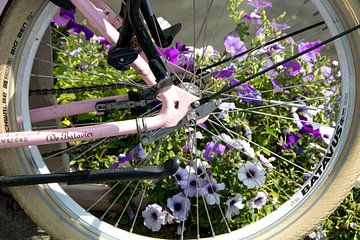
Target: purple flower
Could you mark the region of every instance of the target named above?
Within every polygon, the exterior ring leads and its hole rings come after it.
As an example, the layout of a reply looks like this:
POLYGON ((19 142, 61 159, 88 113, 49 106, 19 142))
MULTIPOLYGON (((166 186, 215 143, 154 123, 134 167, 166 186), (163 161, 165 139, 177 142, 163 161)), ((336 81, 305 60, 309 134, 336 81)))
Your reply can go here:
POLYGON ((298 143, 298 142, 302 137, 303 136, 299 133, 295 133, 297 134, 291 134, 287 135, 286 139, 286 143, 279 147, 278 150, 283 150, 292 148, 292 147, 298 143))
MULTIPOLYGON (((224 38, 224 44, 227 52, 230 53, 231 56, 234 56, 243 52, 247 50, 243 41, 241 41, 239 37, 235 37, 228 35, 224 38)), ((244 55, 237 58, 240 61, 246 59, 247 55, 244 55)))
POLYGON ((141 143, 139 144, 125 156, 124 157, 120 155, 118 157, 118 162, 112 165, 112 167, 113 169, 118 168, 125 163, 134 160, 139 161, 145 158, 146 157, 146 153, 143 148, 141 143))
POLYGON ((189 214, 190 206, 191 204, 189 199, 185 197, 184 193, 180 192, 172 197, 167 199, 167 207, 173 212, 173 216, 176 218, 180 221, 185 221, 187 218, 189 214))
POLYGON ((231 77, 234 73, 234 68, 228 68, 230 69, 216 71, 211 74, 213 77, 218 78, 227 78, 231 77))
POLYGON ((270 27, 276 30, 281 30, 279 31, 284 30, 291 28, 290 27, 290 26, 286 24, 281 24, 273 22, 270 24, 270 27))
POLYGON ((190 197, 198 196, 197 195, 197 191, 205 185, 206 181, 202 178, 197 177, 196 174, 192 173, 189 178, 186 182, 186 184, 182 184, 181 187, 184 191, 185 196, 190 197))
POLYGON ((186 46, 183 42, 179 41, 175 43, 175 45, 176 49, 177 49, 182 53, 189 53, 190 51, 191 50, 187 47, 186 46))
POLYGON ((206 184, 203 188, 200 189, 200 194, 205 197, 206 201, 209 205, 220 204, 220 196, 217 192, 221 191, 225 189, 225 185, 224 183, 220 183, 218 184, 213 178, 210 183, 206 184))
POLYGON ((267 194, 264 192, 258 192, 256 196, 251 199, 250 198, 249 204, 249 208, 252 209, 256 208, 258 209, 262 208, 263 204, 264 206, 267 200, 267 194))
MULTIPOLYGON (((240 98, 243 102, 245 102, 255 104, 260 104, 262 99, 261 94, 253 87, 252 86, 245 83, 243 83, 237 88, 236 93, 240 98)), ((237 84, 239 81, 235 79, 231 79, 230 81, 231 85, 237 84)))
POLYGON ((206 143, 205 150, 203 151, 203 155, 206 160, 210 162, 212 162, 219 154, 222 156, 224 155, 225 151, 225 146, 219 143, 217 143, 213 141, 206 143))
POLYGON ((276 80, 274 78, 270 78, 270 82, 271 82, 274 88, 274 92, 280 92, 289 93, 289 91, 285 89, 283 89, 282 85, 276 80))
MULTIPOLYGON (((299 57, 303 60, 307 62, 312 62, 310 61, 316 62, 317 60, 316 54, 320 52, 322 48, 326 47, 323 45, 299 57)), ((305 42, 299 43, 298 47, 298 51, 300 52, 304 51, 321 43, 321 40, 316 40, 318 41, 310 42, 305 42)))
POLYGON ((242 202, 243 201, 242 196, 241 194, 236 194, 234 197, 229 199, 226 203, 228 207, 226 211, 225 216, 228 219, 232 218, 231 217, 239 214, 241 209, 243 209, 244 205, 242 202))
POLYGON ((261 8, 272 7, 272 3, 270 2, 255 0, 248 0, 248 3, 246 3, 250 6, 252 6, 256 8, 261 8))
POLYGON ((66 27, 67 23, 60 19, 61 18, 55 17, 51 20, 51 22, 63 27, 66 27))
POLYGON ((178 49, 171 47, 164 50, 164 55, 166 59, 175 64, 178 65, 178 57, 180 53, 180 51, 178 49))
POLYGON ((322 66, 321 69, 321 71, 323 75, 326 79, 330 79, 331 80, 333 79, 332 72, 332 68, 327 66, 322 66))
POLYGON ((250 16, 248 13, 244 13, 243 16, 244 19, 250 21, 254 24, 258 25, 262 25, 262 22, 260 13, 258 9, 255 9, 251 14, 250 12, 250 16))
POLYGON ((239 180, 243 182, 246 186, 247 188, 251 189, 255 188, 259 188, 263 186, 265 182, 265 173, 263 169, 257 164, 251 163, 253 162, 248 161, 238 170, 237 175, 239 180))
POLYGON ((70 21, 75 21, 75 19, 76 9, 73 9, 67 10, 63 8, 61 8, 60 11, 59 15, 64 19, 70 21))
POLYGON ((295 76, 299 74, 300 74, 301 66, 301 64, 295 61, 289 61, 282 65, 285 67, 286 71, 289 76, 295 76))
POLYGON ((175 179, 179 185, 186 184, 187 181, 189 176, 189 171, 180 167, 178 169, 173 176, 174 176, 175 179))

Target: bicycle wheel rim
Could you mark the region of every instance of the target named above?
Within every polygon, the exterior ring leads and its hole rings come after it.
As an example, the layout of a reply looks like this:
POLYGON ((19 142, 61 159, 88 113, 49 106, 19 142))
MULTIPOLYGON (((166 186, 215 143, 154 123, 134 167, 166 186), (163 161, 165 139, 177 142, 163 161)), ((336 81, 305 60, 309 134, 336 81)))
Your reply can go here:
MULTIPOLYGON (((65 194, 59 186, 51 184, 46 186, 48 194, 64 209, 68 210, 67 214, 73 218, 77 219, 93 231, 100 235, 105 233, 114 238, 121 231, 121 234, 128 234, 118 229, 110 230, 106 224, 99 222, 91 215, 85 211, 69 198, 64 196, 65 194), (104 229, 93 227, 97 225, 105 228, 104 229)), ((235 231, 222 237, 236 237, 243 236, 252 238, 261 232, 265 232, 272 227, 273 222, 281 221, 302 205, 301 203, 296 208, 292 207, 291 201, 287 201, 280 209, 290 209, 285 213, 278 210, 278 215, 274 213, 264 218, 257 223, 241 229, 240 233, 235 231), (261 225, 263 230, 259 231, 261 225)), ((341 43, 337 42, 338 56, 345 61, 340 61, 343 76, 347 79, 353 79, 348 82, 355 83, 355 78, 354 69, 346 69, 354 65, 353 63, 345 64, 347 57, 351 55, 351 51, 345 39, 341 39, 341 43)), ((47 173, 47 169, 42 167, 44 166, 40 154, 35 148, 25 150, 27 159, 32 159, 31 162, 36 172, 47 173)), ((18 96, 17 101, 21 102, 25 109, 16 109, 16 115, 23 116, 24 122, 24 130, 29 130, 31 125, 27 111, 28 109, 26 100, 28 96, 18 96)), ((326 21, 336 22, 334 18, 335 13, 328 4, 319 2, 315 2, 326 21)), ((354 96, 355 87, 351 84, 342 87, 343 91, 350 96, 354 96)), ((344 122, 342 139, 346 139, 349 133, 346 129, 350 130, 351 120, 344 122)), ((339 158, 345 158, 346 152, 346 147, 347 143, 343 140, 337 148, 345 149, 339 156, 334 156, 334 159, 339 158)), ((353 109, 355 104, 350 98, 346 105, 348 116, 353 115, 353 109)), ((342 26, 339 22, 331 27, 332 33, 337 33, 343 30, 342 26)), ((16 92, 26 92, 27 84, 16 84, 22 88, 14 91, 16 92)), ((21 64, 27 66, 31 66, 31 56, 23 64, 21 59, 19 69, 23 69, 21 64)), ((24 73, 24 77, 30 74, 31 68, 25 67, 26 71, 18 71, 24 73)), ((321 185, 321 181, 312 189, 314 194, 321 185)), ((312 196, 310 193, 302 200, 305 201, 312 196)), ((294 196, 292 200, 299 198, 300 192, 294 196)), ((35 47, 29 47, 25 45, 25 49, 33 50, 35 47)), ((331 171, 332 165, 328 165, 327 173, 331 171)), ((49 19, 52 15, 47 15, 45 18, 49 19)), ((41 34, 38 36, 34 36, 33 39, 38 38, 41 34)), ((32 30, 37 33, 42 31, 32 30)), ((24 165, 24 172, 27 170, 24 165)), ((28 43, 33 42, 29 39, 28 43)), ((16 108, 21 106, 17 104, 16 108)), ((18 153, 20 156, 24 153, 18 153)), ((45 31, 45 27, 41 28, 45 31)))

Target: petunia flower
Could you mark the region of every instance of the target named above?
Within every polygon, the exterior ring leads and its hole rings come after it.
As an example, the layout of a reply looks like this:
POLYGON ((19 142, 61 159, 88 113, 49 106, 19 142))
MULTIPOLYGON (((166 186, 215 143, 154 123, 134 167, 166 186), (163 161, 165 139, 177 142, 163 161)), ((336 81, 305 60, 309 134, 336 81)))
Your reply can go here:
MULTIPOLYGON (((299 57, 301 59, 307 62, 316 62, 317 60, 317 58, 316 54, 320 52, 322 48, 326 47, 323 45, 299 57)), ((316 40, 318 41, 310 42, 302 42, 298 44, 298 50, 299 52, 303 52, 304 51, 321 43, 321 40, 316 40)))
POLYGON ((189 199, 185 197, 184 193, 180 192, 172 197, 167 199, 167 207, 173 212, 173 216, 180 221, 185 221, 187 218, 189 214, 190 206, 191 204, 189 199))
POLYGON ((139 144, 125 156, 121 155, 118 156, 118 162, 114 164, 113 164, 111 168, 118 168, 126 162, 129 162, 133 160, 138 161, 139 161, 145 158, 147 155, 144 149, 143 148, 141 143, 139 144))
POLYGON ((253 162, 248 161, 238 170, 237 175, 239 180, 241 181, 250 189, 256 188, 260 188, 265 182, 265 173, 263 169, 257 164, 251 163, 253 162))
POLYGON ((225 216, 228 220, 229 219, 234 216, 239 214, 240 210, 243 209, 244 205, 242 202, 243 201, 242 196, 241 194, 236 194, 236 195, 228 200, 227 201, 226 203, 228 208, 226 209, 225 216))
POLYGON ((218 107, 221 111, 222 112, 218 114, 218 119, 223 119, 224 117, 224 116, 228 115, 229 111, 236 108, 235 103, 231 102, 225 102, 221 103, 218 107))
POLYGON ((286 71, 289 76, 295 76, 299 74, 300 74, 301 66, 302 65, 298 62, 294 61, 290 61, 283 64, 284 68, 285 66, 286 71))
POLYGON ((163 53, 166 59, 175 64, 178 65, 178 56, 180 55, 180 51, 178 49, 171 47, 167 48, 166 48, 163 53))
POLYGON ((252 209, 256 208, 258 209, 262 208, 263 204, 264 206, 267 200, 267 194, 264 192, 258 192, 255 197, 254 197, 251 199, 250 200, 248 204, 249 204, 249 208, 252 209))
POLYGON ((267 158, 262 154, 258 152, 257 155, 259 158, 261 165, 265 167, 275 169, 275 168, 267 158))
MULTIPOLYGON (((255 104, 260 104, 262 99, 261 95, 262 94, 255 89, 255 88, 248 84, 244 83, 237 88, 236 93, 240 98, 243 102, 245 102, 255 104)), ((238 84, 239 82, 239 81, 235 79, 231 79, 230 82, 231 85, 238 84)))
POLYGON ((187 180, 188 182, 189 173, 188 169, 186 169, 179 167, 175 173, 174 172, 173 176, 175 179, 177 183, 177 184, 182 185, 182 184, 186 184, 187 180))
POLYGON ((294 133, 296 134, 290 134, 286 136, 286 142, 281 146, 279 146, 277 150, 279 151, 280 150, 290 149, 291 148, 298 143, 298 141, 302 138, 302 134, 298 133, 294 133))
POLYGON ((276 30, 282 31, 283 30, 289 29, 290 27, 289 25, 285 24, 281 24, 273 22, 270 24, 270 27, 276 30))
MULTIPOLYGON (((254 24, 258 25, 262 25, 262 22, 260 13, 258 9, 255 9, 254 11, 249 14, 248 13, 244 13, 243 16, 244 19, 249 21, 253 23, 254 24)), ((261 34, 259 33, 257 32, 257 34, 261 34)))
POLYGON ((206 160, 210 162, 211 162, 219 155, 223 156, 225 152, 225 146, 219 143, 212 141, 210 142, 208 142, 205 147, 205 150, 203 150, 203 155, 206 160))
POLYGON ((334 133, 335 129, 332 127, 324 126, 320 126, 319 129, 320 134, 322 139, 325 143, 329 145, 330 143, 330 141, 334 133))
MULTIPOLYGON (((224 39, 224 44, 227 52, 232 56, 234 56, 243 52, 247 50, 246 46, 245 48, 245 43, 238 37, 234 37, 230 35, 227 35, 224 39)), ((241 61, 247 58, 247 55, 245 55, 238 57, 237 60, 241 61)))
POLYGON ((220 204, 220 196, 217 192, 221 191, 225 189, 225 184, 223 183, 218 183, 214 180, 216 179, 211 179, 211 182, 206 184, 205 186, 200 189, 200 192, 201 196, 205 197, 207 204, 212 205, 216 204, 220 204))
POLYGON ((199 159, 197 159, 192 162, 191 167, 187 166, 186 168, 192 169, 189 171, 193 171, 200 177, 205 177, 207 173, 208 175, 210 172, 210 166, 208 162, 206 161, 202 161, 199 159))
POLYGON ((197 177, 196 174, 192 173, 189 177, 185 184, 182 184, 181 187, 184 191, 185 196, 190 197, 198 196, 197 195, 198 190, 205 185, 206 181, 202 178, 197 177))
POLYGON ((248 0, 247 5, 252 6, 256 8, 263 8, 272 7, 272 3, 271 2, 256 0, 248 0))
POLYGON ((231 77, 234 73, 234 68, 228 68, 230 69, 221 70, 213 72, 211 75, 216 78, 227 78, 231 77))
POLYGON ((159 231, 161 227, 161 225, 165 225, 166 224, 165 219, 165 215, 161 208, 162 207, 157 204, 150 204, 152 205, 148 205, 144 211, 143 210, 142 215, 144 218, 144 225, 148 228, 154 232, 159 231))

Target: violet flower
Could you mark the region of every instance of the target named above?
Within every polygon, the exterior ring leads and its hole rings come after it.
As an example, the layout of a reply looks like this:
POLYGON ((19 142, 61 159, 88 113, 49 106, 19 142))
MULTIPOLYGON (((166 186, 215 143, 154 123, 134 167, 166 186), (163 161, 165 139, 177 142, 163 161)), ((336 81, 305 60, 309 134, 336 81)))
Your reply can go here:
POLYGON ((260 12, 259 13, 258 9, 255 9, 252 13, 248 14, 249 13, 244 13, 243 16, 244 19, 249 21, 253 23, 254 24, 258 25, 262 25, 262 22, 260 12))
POLYGON ((207 184, 202 188, 201 187, 200 192, 201 196, 205 197, 207 204, 212 205, 216 204, 220 204, 220 196, 217 192, 221 191, 225 189, 225 184, 223 183, 215 183, 217 182, 213 179, 211 179, 211 182, 207 184))
POLYGON ((203 155, 206 160, 210 162, 211 162, 219 155, 223 156, 225 152, 225 146, 219 143, 213 141, 206 143, 205 150, 203 151, 203 155))
POLYGON ((180 221, 184 221, 188 218, 191 203, 189 199, 185 197, 184 193, 180 192, 172 197, 167 199, 167 207, 173 212, 173 216, 180 221))
MULTIPOLYGON (((243 102, 245 102, 255 104, 260 104, 262 100, 261 94, 253 87, 251 85, 244 83, 237 88, 236 93, 240 98, 243 102)), ((237 84, 239 81, 235 79, 231 79, 230 81, 231 85, 237 84)))
POLYGON ((182 184, 181 187, 184 191, 185 196, 190 197, 198 196, 197 195, 198 190, 204 186, 206 182, 203 178, 200 178, 195 175, 197 174, 191 173, 188 180, 187 179, 186 184, 182 184))
POLYGON ((243 209, 244 205, 242 202, 243 201, 242 196, 241 194, 236 194, 236 195, 228 200, 227 201, 226 203, 228 207, 225 213, 225 217, 228 219, 232 218, 231 217, 239 214, 241 209, 243 209))
POLYGON ((286 71, 289 76, 295 76, 299 74, 300 74, 301 66, 301 64, 295 61, 290 61, 283 64, 284 68, 285 66, 286 71))
POLYGON ((118 162, 116 163, 111 166, 112 169, 118 168, 125 163, 128 162, 133 161, 131 160, 139 161, 145 158, 147 155, 143 148, 141 143, 139 144, 125 156, 118 155, 118 162))
POLYGON ((258 192, 255 197, 254 197, 251 199, 250 200, 248 204, 249 204, 249 208, 252 209, 256 208, 258 209, 262 208, 263 204, 264 206, 267 200, 267 194, 264 192, 258 192))
POLYGON ((289 29, 290 27, 289 25, 285 24, 281 24, 273 22, 270 24, 270 27, 276 30, 282 31, 283 30, 289 29))
MULTIPOLYGON (((317 61, 317 57, 316 54, 320 52, 322 48, 326 47, 323 45, 301 56, 300 55, 300 60, 301 59, 307 62, 315 62, 317 61)), ((303 42, 298 44, 298 51, 300 52, 304 51, 321 43, 321 40, 316 40, 318 41, 310 42, 303 42)))
MULTIPOLYGON (((227 52, 232 56, 234 56, 243 52, 247 50, 246 46, 245 48, 245 43, 242 41, 241 41, 239 37, 235 37, 228 35, 224 38, 224 44, 227 52)), ((238 57, 237 60, 241 61, 247 58, 247 55, 245 55, 238 57)))
POLYGON ((252 6, 258 9, 259 8, 263 8, 272 7, 272 3, 271 2, 256 0, 248 0, 248 1, 247 5, 252 6))
POLYGON ((234 73, 234 68, 228 68, 230 69, 220 70, 216 71, 211 74, 213 77, 218 78, 227 78, 231 77, 234 73))
POLYGON ((284 143, 281 147, 280 145, 277 150, 279 151, 280 150, 290 149, 291 148, 298 143, 298 141, 302 138, 302 134, 298 133, 294 134, 291 134, 287 135, 285 145, 284 143))

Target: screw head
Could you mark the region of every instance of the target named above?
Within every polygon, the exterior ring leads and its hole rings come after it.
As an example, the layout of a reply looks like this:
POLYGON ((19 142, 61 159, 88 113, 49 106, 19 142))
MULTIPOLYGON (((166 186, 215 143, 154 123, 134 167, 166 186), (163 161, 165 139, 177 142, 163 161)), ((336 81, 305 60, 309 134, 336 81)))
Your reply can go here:
POLYGON ((192 106, 192 107, 196 108, 200 106, 200 104, 201 106, 200 101, 196 101, 191 104, 192 106))
POLYGON ((144 145, 146 145, 150 144, 150 138, 147 136, 143 136, 141 139, 141 143, 144 145))

